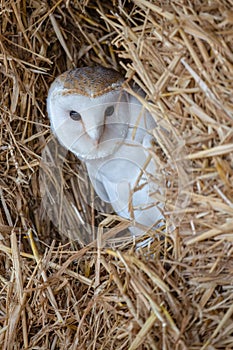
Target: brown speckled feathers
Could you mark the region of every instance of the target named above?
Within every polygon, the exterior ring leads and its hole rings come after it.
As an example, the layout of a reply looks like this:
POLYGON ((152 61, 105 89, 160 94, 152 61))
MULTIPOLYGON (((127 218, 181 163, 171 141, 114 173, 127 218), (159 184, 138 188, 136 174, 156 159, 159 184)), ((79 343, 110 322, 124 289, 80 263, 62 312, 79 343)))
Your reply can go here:
POLYGON ((114 70, 106 68, 99 66, 93 67, 86 67, 78 68, 68 71, 64 73, 59 77, 60 81, 64 83, 64 88, 68 90, 63 92, 63 94, 74 93, 94 98, 103 94, 120 88, 124 80, 121 75, 121 74, 114 70))

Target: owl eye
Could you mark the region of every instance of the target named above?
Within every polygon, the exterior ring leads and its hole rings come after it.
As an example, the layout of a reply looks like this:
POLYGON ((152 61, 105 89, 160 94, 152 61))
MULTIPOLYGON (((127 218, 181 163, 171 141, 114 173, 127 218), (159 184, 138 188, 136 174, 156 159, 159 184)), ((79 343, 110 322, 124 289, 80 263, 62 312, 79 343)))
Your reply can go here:
POLYGON ((69 112, 71 119, 73 119, 74 121, 78 121, 81 120, 81 114, 77 112, 72 110, 71 112, 70 110, 70 114, 69 112))
POLYGON ((112 115, 114 111, 114 106, 108 106, 105 111, 105 116, 107 117, 112 115))

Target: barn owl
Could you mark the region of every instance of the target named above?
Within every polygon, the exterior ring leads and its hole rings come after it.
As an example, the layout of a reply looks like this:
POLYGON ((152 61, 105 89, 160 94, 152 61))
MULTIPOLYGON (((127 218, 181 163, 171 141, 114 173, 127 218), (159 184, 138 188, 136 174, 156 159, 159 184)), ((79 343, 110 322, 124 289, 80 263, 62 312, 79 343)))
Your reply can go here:
MULTIPOLYGON (((131 220, 130 232, 134 235, 142 234, 148 228, 156 228, 163 218, 162 207, 155 198, 155 194, 160 191, 160 185, 153 180, 156 176, 158 169, 151 155, 153 151, 152 145, 155 140, 151 132, 156 125, 151 115, 144 109, 139 101, 123 89, 124 78, 117 71, 99 66, 78 68, 66 72, 57 77, 50 87, 47 100, 47 109, 51 124, 52 131, 63 146, 75 154, 81 161, 85 162, 90 179, 97 194, 102 200, 111 204, 114 210, 119 216, 131 220)), ((141 94, 140 89, 136 88, 138 93, 141 94)))

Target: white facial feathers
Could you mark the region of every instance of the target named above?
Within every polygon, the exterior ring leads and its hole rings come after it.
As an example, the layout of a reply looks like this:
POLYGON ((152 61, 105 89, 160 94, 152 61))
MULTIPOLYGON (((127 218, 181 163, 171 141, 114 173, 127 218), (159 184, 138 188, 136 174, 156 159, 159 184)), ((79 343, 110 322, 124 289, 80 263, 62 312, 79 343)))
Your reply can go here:
POLYGON ((77 69, 64 73, 55 80, 49 91, 47 103, 48 113, 50 118, 53 131, 63 145, 82 159, 89 159, 107 156, 113 152, 117 144, 112 141, 115 139, 124 139, 127 133, 128 125, 127 119, 129 114, 127 111, 128 107, 126 94, 122 89, 123 78, 117 72, 100 67, 87 67, 85 68, 77 69), (100 141, 105 143, 105 146, 100 146, 100 141), (99 144, 97 152, 94 151, 99 144))

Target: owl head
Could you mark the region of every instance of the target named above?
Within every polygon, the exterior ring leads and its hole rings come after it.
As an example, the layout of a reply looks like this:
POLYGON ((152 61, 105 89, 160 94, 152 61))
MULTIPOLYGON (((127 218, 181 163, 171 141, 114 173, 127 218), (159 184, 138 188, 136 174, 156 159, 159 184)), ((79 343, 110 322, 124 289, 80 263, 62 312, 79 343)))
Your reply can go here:
POLYGON ((112 154, 121 144, 127 135, 129 120, 127 97, 127 93, 122 89, 123 79, 119 73, 111 69, 95 66, 74 69, 66 72, 59 76, 52 84, 49 90, 47 102, 47 109, 51 124, 52 129, 59 141, 64 147, 71 151, 78 157, 83 160, 88 160, 106 157, 112 154))

